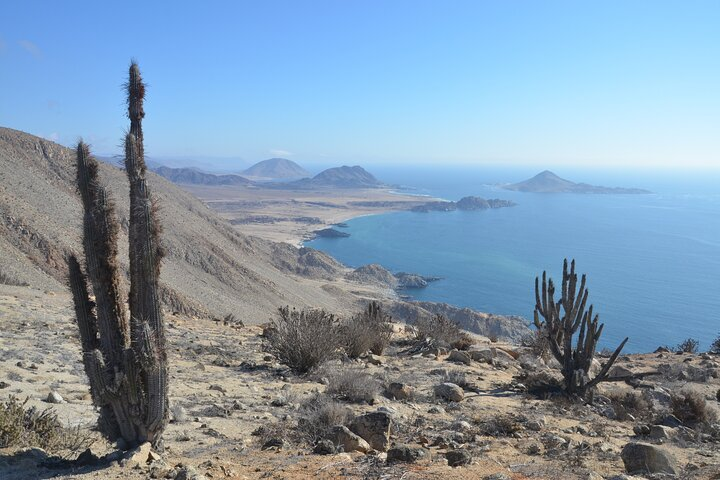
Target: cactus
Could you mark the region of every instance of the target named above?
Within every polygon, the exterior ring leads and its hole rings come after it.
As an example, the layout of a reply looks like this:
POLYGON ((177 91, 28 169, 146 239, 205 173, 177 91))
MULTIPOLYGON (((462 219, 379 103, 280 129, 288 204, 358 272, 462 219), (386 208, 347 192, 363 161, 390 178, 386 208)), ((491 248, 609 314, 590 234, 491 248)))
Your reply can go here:
POLYGON ((128 115, 132 123, 125 140, 125 166, 130 185, 129 247, 130 269, 129 320, 123 302, 117 260, 117 237, 119 226, 111 199, 98 178, 98 164, 82 141, 77 145, 77 181, 84 209, 83 244, 87 274, 95 297, 94 305, 90 300, 87 281, 78 261, 74 256, 69 259, 69 277, 81 339, 84 363, 94 404, 100 408, 100 429, 111 440, 122 438, 129 447, 148 441, 158 446, 168 420, 167 380, 168 376, 164 326, 158 291, 158 283, 162 253, 159 241, 160 228, 156 216, 156 210, 146 184, 142 128, 144 87, 137 64, 133 62, 130 67, 130 80, 127 85, 128 95, 128 115))
POLYGON ((562 295, 557 303, 554 299, 555 287, 552 279, 548 279, 545 271, 542 276, 542 288, 539 284, 539 277, 535 281, 535 290, 536 304, 534 312, 534 325, 547 336, 551 352, 561 365, 565 391, 568 395, 583 397, 592 392, 598 383, 609 380, 608 372, 628 340, 627 337, 616 349, 594 378, 590 379, 589 372, 604 325, 599 323, 599 315, 593 316, 593 306, 591 305, 585 310, 587 302, 586 276, 582 275, 579 290, 577 286, 577 275, 575 271, 575 261, 573 260, 568 272, 568 262, 565 258, 563 270, 562 295), (573 348, 573 335, 579 331, 577 342, 573 348), (559 314, 562 306, 563 315, 559 314), (539 320, 541 315, 545 321, 539 320))

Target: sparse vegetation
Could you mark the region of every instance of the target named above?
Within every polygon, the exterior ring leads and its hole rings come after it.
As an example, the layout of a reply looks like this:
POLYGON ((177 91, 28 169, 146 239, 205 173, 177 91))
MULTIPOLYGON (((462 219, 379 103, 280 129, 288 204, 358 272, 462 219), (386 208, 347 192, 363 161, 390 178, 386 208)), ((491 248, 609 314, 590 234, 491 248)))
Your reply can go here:
POLYGON ((508 414, 499 414, 496 415, 477 417, 473 419, 473 424, 477 426, 478 432, 480 435, 496 437, 506 437, 523 430, 522 424, 517 416, 508 414))
POLYGON ((168 372, 164 322, 160 302, 159 281, 160 263, 163 253, 160 244, 160 228, 157 218, 157 207, 146 185, 142 125, 145 88, 137 64, 133 62, 130 67, 127 86, 130 129, 125 138, 125 168, 130 186, 130 213, 128 230, 130 259, 129 319, 126 312, 120 278, 117 239, 120 229, 113 202, 98 175, 99 165, 90 154, 88 146, 81 141, 77 146, 77 183, 85 213, 83 224, 83 244, 87 274, 96 300, 90 300, 87 279, 76 257, 69 257, 69 277, 81 339, 85 370, 90 381, 90 389, 93 401, 100 411, 99 426, 109 440, 123 438, 129 447, 148 441, 157 445, 168 422, 168 372))
POLYGON ((0 284, 12 286, 28 286, 29 284, 21 279, 15 275, 9 272, 0 269, 0 284))
POLYGON ((698 352, 700 344, 698 340, 692 338, 688 338, 677 345, 674 350, 675 352, 689 353, 693 354, 698 352))
POLYGON ((606 395, 610 400, 617 419, 621 421, 633 420, 650 420, 653 413, 653 404, 641 393, 633 391, 627 391, 625 392, 611 392, 606 395))
POLYGON ((720 355, 720 334, 712 343, 709 350, 709 353, 720 355))
POLYGON ((542 276, 542 287, 537 276, 535 283, 536 304, 534 314, 534 325, 546 334, 551 352, 561 365, 565 392, 570 396, 583 397, 594 389, 598 383, 609 380, 608 372, 628 340, 624 340, 605 363, 595 377, 590 379, 589 372, 604 325, 599 323, 598 315, 593 316, 593 305, 585 311, 588 295, 586 287, 586 276, 582 275, 580 285, 578 289, 574 259, 568 271, 568 262, 565 258, 563 269, 562 295, 558 302, 554 300, 555 288, 552 279, 548 279, 545 271, 542 276), (578 333, 577 345, 573 348, 573 336, 578 333), (561 317, 561 307, 564 312, 561 317), (540 320, 541 315, 544 321, 540 320))
POLYGON ((278 358, 278 360, 299 374, 305 374, 328 360, 334 358, 341 353, 344 344, 339 323, 335 316, 321 309, 309 309, 303 310, 291 309, 287 306, 279 308, 277 317, 273 319, 271 327, 266 329, 265 337, 267 341, 266 349, 278 358))
POLYGON ((422 318, 417 320, 416 325, 416 341, 424 344, 426 348, 454 348, 460 350, 467 350, 475 343, 468 333, 462 330, 455 322, 440 314, 427 318, 422 318))
POLYGON ((317 394, 309 399, 301 405, 298 415, 297 429, 296 431, 300 438, 309 444, 313 444, 319 440, 326 439, 332 427, 338 425, 347 425, 353 420, 353 412, 346 406, 336 401, 327 395, 317 394))
POLYGON ((707 425, 716 422, 718 418, 717 413, 708 405, 706 400, 702 394, 696 390, 686 389, 671 395, 671 409, 672 413, 685 424, 692 427, 702 425, 707 425))
POLYGON ((374 301, 369 303, 366 309, 362 312, 352 317, 343 324, 342 333, 345 339, 345 350, 348 356, 352 358, 357 358, 369 352, 377 355, 381 355, 390 343, 392 335, 391 317, 384 312, 380 304, 374 301))
POLYGON ((36 447, 41 448, 53 454, 61 454, 72 455, 89 447, 94 441, 89 431, 78 427, 69 428, 62 425, 56 412, 50 408, 39 410, 34 407, 27 407, 28 400, 22 401, 11 395, 4 403, 0 403, 0 448, 17 447, 36 447))
POLYGON ((329 382, 325 393, 353 403, 366 403, 373 404, 377 398, 380 392, 380 383, 371 375, 359 368, 358 367, 340 369, 328 377, 329 382))

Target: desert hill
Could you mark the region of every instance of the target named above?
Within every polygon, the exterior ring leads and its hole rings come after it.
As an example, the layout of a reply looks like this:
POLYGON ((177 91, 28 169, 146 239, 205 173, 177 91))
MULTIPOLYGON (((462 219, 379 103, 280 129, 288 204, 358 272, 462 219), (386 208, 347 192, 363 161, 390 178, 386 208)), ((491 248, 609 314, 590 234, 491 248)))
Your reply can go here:
POLYGON ((242 172, 244 176, 276 179, 293 179, 309 177, 310 173, 296 163, 290 160, 282 158, 271 158, 257 163, 242 172))
POLYGON ((218 174, 206 173, 193 168, 184 167, 182 168, 175 168, 164 166, 159 166, 151 169, 152 171, 176 184, 193 185, 248 185, 253 182, 239 175, 227 174, 218 174))
POLYGON ((584 183, 576 183, 562 178, 548 170, 546 170, 529 179, 515 184, 504 185, 503 188, 515 191, 539 193, 569 193, 592 194, 647 194, 652 192, 643 189, 633 188, 609 187, 595 186, 584 183))
POLYGON ((384 185, 379 180, 360 166, 342 166, 327 169, 321 172, 312 178, 299 180, 285 185, 289 188, 322 188, 326 187, 341 188, 375 188, 384 185))
MULTIPOLYGON (((232 313, 251 323, 263 322, 281 305, 314 305, 340 311, 351 305, 355 297, 334 288, 330 294, 322 286, 344 268, 324 253, 307 249, 297 249, 288 244, 274 243, 240 234, 199 200, 158 175, 148 174, 148 182, 159 201, 164 232, 163 239, 166 251, 161 278, 164 301, 169 308, 189 314, 219 317, 232 313)), ((65 290, 66 254, 81 252, 80 242, 82 215, 80 200, 75 190, 74 151, 49 141, 12 129, 0 128, 0 259, 0 274, 11 282, 51 290, 65 290)), ((120 250, 122 267, 127 269, 127 233, 128 187, 126 175, 117 167, 100 162, 100 176, 108 185, 116 203, 121 226, 120 250)))

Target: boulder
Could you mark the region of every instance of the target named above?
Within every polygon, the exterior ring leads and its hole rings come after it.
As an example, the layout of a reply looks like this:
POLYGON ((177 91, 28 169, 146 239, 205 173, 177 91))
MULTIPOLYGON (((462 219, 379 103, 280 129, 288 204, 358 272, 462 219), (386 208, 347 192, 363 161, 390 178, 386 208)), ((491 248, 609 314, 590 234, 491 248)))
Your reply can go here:
POLYGON ((328 455, 336 453, 335 444, 330 440, 321 440, 316 443, 313 449, 313 453, 320 455, 328 455))
POLYGON ((650 444, 631 442, 624 446, 621 453, 621 457, 624 463, 626 471, 631 474, 640 473, 666 473, 676 475, 678 474, 675 458, 667 451, 659 447, 650 444))
POLYGON ((64 399, 63 398, 59 393, 55 391, 51 391, 46 398, 46 402, 48 403, 57 404, 65 403, 64 399))
POLYGON ((662 425, 651 425, 648 437, 657 440, 666 440, 671 438, 674 436, 675 432, 674 428, 662 425))
POLYGON ((366 453, 372 449, 369 443, 365 440, 351 431, 347 427, 340 425, 331 428, 330 440, 336 445, 342 448, 346 452, 358 451, 364 453, 366 453))
POLYGON ((435 395, 438 397, 451 402, 461 402, 464 398, 464 392, 462 388, 457 385, 453 383, 446 382, 435 386, 434 391, 435 395))
POLYGON ((385 451, 389 448, 390 442, 390 431, 392 424, 392 420, 391 415, 385 412, 377 411, 358 416, 354 419, 350 426, 350 430, 367 441, 372 448, 381 451, 385 451))
POLYGON ((472 462, 472 455, 466 450, 460 449, 448 451, 445 455, 449 466, 453 467, 457 467, 461 466, 468 465, 472 462))
POLYGON ((418 460, 428 456, 428 451, 422 448, 412 447, 404 445, 398 445, 388 450, 387 455, 387 463, 400 462, 413 463, 418 460))
POLYGON ((470 365, 473 359, 468 352, 454 349, 455 350, 451 350, 449 355, 447 358, 448 361, 470 365))
POLYGON ((474 361, 482 362, 491 363, 495 356, 492 349, 486 348, 487 349, 471 350, 467 352, 474 361))

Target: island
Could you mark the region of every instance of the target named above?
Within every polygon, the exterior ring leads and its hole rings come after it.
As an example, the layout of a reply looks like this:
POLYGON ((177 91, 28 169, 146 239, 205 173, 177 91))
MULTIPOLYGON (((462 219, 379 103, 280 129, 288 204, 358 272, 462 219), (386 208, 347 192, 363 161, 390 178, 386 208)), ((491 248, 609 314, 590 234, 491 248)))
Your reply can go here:
POLYGON ((647 190, 636 188, 606 187, 600 186, 596 186, 584 183, 576 183, 562 178, 548 170, 546 170, 529 179, 518 183, 503 185, 502 188, 513 191, 536 193, 565 193, 588 194, 649 194, 653 192, 647 190))
POLYGON ((515 206, 517 204, 509 200, 493 199, 486 199, 475 196, 462 197, 458 202, 450 201, 435 201, 429 202, 413 207, 410 211, 426 213, 432 211, 453 211, 457 210, 468 211, 473 211, 502 208, 515 206))

